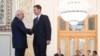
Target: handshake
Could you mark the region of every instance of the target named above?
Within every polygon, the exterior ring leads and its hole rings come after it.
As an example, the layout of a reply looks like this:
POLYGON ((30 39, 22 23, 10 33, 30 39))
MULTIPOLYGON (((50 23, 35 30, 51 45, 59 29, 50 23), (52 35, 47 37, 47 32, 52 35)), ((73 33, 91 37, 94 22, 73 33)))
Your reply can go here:
POLYGON ((32 35, 34 33, 33 30, 34 29, 26 29, 26 34, 32 35))

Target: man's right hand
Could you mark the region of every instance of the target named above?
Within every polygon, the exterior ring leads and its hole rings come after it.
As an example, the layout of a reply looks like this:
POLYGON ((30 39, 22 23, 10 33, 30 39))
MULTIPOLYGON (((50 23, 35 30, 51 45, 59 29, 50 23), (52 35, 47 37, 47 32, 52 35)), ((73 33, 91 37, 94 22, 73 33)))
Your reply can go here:
POLYGON ((32 35, 32 29, 27 28, 28 33, 26 34, 32 35))

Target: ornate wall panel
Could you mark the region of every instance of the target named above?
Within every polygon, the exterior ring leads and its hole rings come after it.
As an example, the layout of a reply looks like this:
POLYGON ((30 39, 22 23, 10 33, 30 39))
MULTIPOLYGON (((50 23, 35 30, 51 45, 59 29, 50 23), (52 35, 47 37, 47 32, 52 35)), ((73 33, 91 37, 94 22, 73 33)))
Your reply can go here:
POLYGON ((0 32, 3 32, 10 31, 10 25, 12 17, 12 0, 0 0, 0 32))
POLYGON ((24 22, 26 27, 31 28, 32 27, 33 17, 33 8, 34 4, 33 1, 35 0, 17 0, 17 9, 23 10, 25 18, 24 16, 24 18, 23 22, 24 22))

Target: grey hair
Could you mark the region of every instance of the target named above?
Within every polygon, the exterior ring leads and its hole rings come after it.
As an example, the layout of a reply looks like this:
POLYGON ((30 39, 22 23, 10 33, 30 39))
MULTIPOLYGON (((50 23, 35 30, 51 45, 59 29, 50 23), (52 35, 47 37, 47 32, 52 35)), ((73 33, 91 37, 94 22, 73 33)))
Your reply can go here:
POLYGON ((17 10, 15 15, 16 17, 22 12, 24 11, 20 10, 17 10))

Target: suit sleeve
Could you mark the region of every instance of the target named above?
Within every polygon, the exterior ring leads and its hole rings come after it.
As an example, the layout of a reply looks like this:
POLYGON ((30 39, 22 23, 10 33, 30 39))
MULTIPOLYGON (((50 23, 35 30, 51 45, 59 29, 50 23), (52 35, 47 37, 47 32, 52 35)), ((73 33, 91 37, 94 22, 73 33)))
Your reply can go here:
POLYGON ((51 26, 48 16, 46 16, 45 20, 45 24, 46 36, 47 40, 51 40, 51 26))
POLYGON ((19 22, 17 24, 18 29, 22 32, 26 34, 30 34, 31 35, 32 34, 30 29, 27 29, 24 25, 23 23, 19 22))

